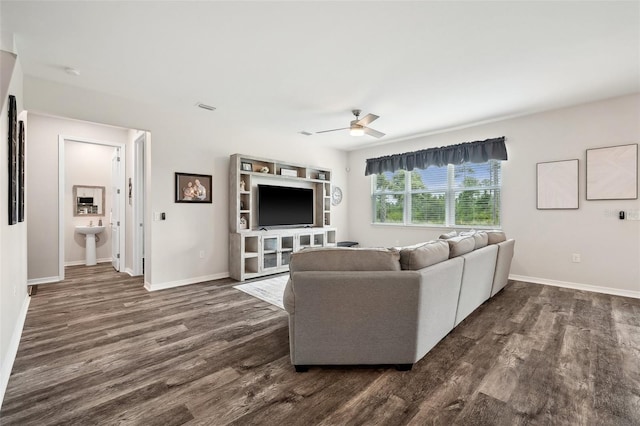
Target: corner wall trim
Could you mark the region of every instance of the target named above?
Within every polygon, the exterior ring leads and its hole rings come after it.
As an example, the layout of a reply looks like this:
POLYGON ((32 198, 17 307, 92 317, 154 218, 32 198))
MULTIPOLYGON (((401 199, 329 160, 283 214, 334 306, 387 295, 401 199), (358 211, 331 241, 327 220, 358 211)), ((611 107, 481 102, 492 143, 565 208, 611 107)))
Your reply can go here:
POLYGON ((4 359, 4 361, 0 369, 0 406, 1 406, 5 393, 18 349, 31 298, 27 295, 25 298, 9 343, 4 359))
POLYGON ((595 286, 586 284, 560 281, 542 278, 541 278, 509 274, 509 279, 517 281, 521 281, 558 287, 606 294, 626 297, 640 299, 640 291, 634 291, 618 289, 607 287, 595 286))
POLYGON ((162 283, 158 283, 154 284, 147 282, 144 283, 144 288, 149 291, 154 291, 187 285, 205 282, 215 280, 227 278, 229 277, 228 271, 223 273, 215 274, 205 276, 197 277, 181 280, 162 283))

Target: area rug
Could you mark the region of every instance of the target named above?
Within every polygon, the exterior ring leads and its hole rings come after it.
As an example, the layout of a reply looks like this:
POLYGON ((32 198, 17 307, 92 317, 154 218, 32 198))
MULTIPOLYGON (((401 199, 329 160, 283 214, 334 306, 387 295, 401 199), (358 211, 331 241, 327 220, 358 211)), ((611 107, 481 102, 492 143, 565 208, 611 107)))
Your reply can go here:
POLYGON ((266 279, 248 282, 233 287, 237 289, 257 298, 276 306, 284 310, 283 299, 284 288, 290 275, 284 274, 266 279))

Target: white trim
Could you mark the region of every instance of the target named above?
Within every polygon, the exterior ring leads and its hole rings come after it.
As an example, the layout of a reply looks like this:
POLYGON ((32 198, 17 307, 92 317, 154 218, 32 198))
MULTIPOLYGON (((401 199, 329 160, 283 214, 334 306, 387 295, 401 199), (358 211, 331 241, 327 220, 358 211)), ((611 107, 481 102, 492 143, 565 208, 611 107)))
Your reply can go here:
POLYGON ((27 285, 35 285, 53 283, 62 281, 62 279, 58 276, 52 276, 50 277, 45 277, 27 280, 27 285))
POLYGON ((121 159, 120 176, 117 177, 120 189, 120 213, 119 242, 121 259, 125 259, 126 238, 125 231, 126 222, 125 207, 125 170, 126 144, 117 142, 113 142, 61 134, 58 137, 58 201, 59 226, 58 238, 59 246, 58 250, 59 274, 60 280, 64 280, 65 275, 64 248, 64 243, 65 239, 64 228, 65 208, 64 204, 65 192, 65 142, 75 142, 109 146, 119 149, 119 154, 121 159))
POLYGON ((565 288, 566 288, 613 295, 640 299, 640 291, 635 291, 619 289, 608 287, 597 286, 586 284, 560 281, 542 278, 533 277, 510 274, 509 279, 514 280, 565 288))
MULTIPOLYGON (((86 261, 87 260, 77 260, 75 261, 69 261, 64 263, 65 267, 70 266, 78 266, 85 265, 86 261)), ((96 260, 96 263, 108 263, 112 262, 112 257, 108 257, 110 258, 101 258, 96 260)))
POLYGON ((58 252, 58 259, 59 269, 58 273, 60 280, 64 280, 65 276, 64 265, 64 255, 65 251, 64 248, 65 238, 64 207, 65 190, 64 186, 65 182, 65 137, 62 135, 58 135, 58 183, 59 181, 58 190, 58 213, 59 217, 58 230, 58 241, 59 245, 58 252))
POLYGON ((169 282, 154 284, 149 283, 145 281, 144 287, 149 291, 154 291, 166 289, 176 287, 199 283, 221 279, 227 278, 230 276, 228 272, 223 272, 225 273, 221 273, 204 276, 169 282))
POLYGON ((20 312, 6 352, 4 357, 4 361, 0 369, 0 406, 3 400, 18 349, 31 298, 27 295, 25 298, 20 312))
POLYGON ((133 262, 132 269, 133 275, 143 275, 144 243, 145 228, 146 226, 144 214, 145 210, 145 188, 146 184, 145 180, 146 174, 145 168, 146 142, 146 132, 143 132, 135 139, 134 144, 133 198, 132 196, 133 208, 133 222, 132 226, 133 232, 133 262))
POLYGON ((135 276, 132 269, 127 267, 126 267, 124 271, 126 273, 130 276, 133 277, 135 276))

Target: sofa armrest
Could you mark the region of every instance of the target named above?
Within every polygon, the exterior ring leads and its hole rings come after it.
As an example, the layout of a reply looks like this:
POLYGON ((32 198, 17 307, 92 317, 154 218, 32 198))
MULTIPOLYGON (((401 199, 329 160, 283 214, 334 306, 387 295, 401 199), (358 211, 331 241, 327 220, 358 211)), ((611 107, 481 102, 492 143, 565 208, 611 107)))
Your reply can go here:
POLYGON ((494 276, 491 293, 491 297, 492 297, 505 287, 508 282, 508 278, 512 261, 514 255, 515 239, 510 239, 508 240, 497 244, 498 246, 498 252, 494 276))

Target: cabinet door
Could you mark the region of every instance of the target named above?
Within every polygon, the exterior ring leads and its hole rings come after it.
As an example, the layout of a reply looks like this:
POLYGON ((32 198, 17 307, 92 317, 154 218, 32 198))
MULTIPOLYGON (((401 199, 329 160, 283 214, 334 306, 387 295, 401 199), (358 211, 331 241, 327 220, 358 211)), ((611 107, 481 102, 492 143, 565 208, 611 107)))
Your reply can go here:
POLYGON ((288 236, 280 236, 280 246, 279 255, 278 266, 282 266, 284 267, 289 265, 291 255, 294 251, 295 239, 293 235, 288 236))
POLYGON ((274 269, 278 267, 279 254, 280 240, 280 236, 262 236, 262 265, 261 271, 268 271, 274 269))

